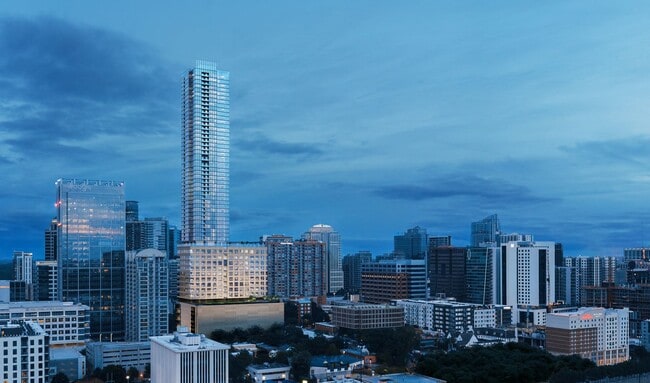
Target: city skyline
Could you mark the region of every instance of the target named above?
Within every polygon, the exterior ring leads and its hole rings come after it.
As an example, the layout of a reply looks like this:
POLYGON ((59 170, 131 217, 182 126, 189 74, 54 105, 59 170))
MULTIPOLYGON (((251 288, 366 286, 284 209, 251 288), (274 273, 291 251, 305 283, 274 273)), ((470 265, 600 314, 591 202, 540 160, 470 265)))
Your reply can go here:
POLYGON ((0 6, 0 167, 4 176, 4 213, 0 219, 0 259, 9 260, 13 251, 32 252, 35 259, 43 259, 44 234, 56 212, 54 183, 58 177, 125 181, 125 199, 140 201, 141 217, 167 217, 172 225, 181 226, 180 86, 182 74, 197 59, 213 60, 232 75, 230 240, 255 241, 263 234, 299 235, 306 227, 321 223, 334 226, 341 236, 341 255, 369 249, 375 255, 392 251, 394 236, 418 225, 433 235, 451 235, 454 246, 470 244, 470 224, 496 212, 505 232, 531 233, 537 240, 562 242, 567 256, 622 256, 624 247, 650 246, 646 199, 650 186, 646 145, 650 143, 643 104, 650 94, 650 58, 643 53, 649 39, 642 15, 648 3, 484 4, 411 3, 407 4, 281 2, 272 4, 193 3, 204 10, 199 14, 183 12, 187 5, 156 6, 155 17, 148 17, 152 4, 119 2, 100 8, 91 4, 8 1, 0 6), (214 15, 227 15, 215 23, 209 22, 214 15))

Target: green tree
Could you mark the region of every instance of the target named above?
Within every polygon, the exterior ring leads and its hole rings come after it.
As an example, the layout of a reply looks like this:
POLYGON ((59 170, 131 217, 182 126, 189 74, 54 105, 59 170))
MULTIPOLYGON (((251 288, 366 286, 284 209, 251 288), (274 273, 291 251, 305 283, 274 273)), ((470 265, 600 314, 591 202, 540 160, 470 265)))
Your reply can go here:
POLYGON ((108 380, 112 380, 116 383, 127 383, 126 372, 124 368, 120 366, 114 365, 107 365, 102 370, 102 375, 101 379, 105 381, 108 380))
POLYGON ((311 361, 311 354, 307 351, 300 351, 295 353, 291 359, 291 372, 293 375, 294 381, 301 381, 304 379, 310 379, 310 373, 309 373, 311 361))
POLYGON ((134 367, 130 367, 127 371, 127 376, 131 378, 129 379, 132 381, 141 379, 140 378, 140 373, 138 369, 134 367))

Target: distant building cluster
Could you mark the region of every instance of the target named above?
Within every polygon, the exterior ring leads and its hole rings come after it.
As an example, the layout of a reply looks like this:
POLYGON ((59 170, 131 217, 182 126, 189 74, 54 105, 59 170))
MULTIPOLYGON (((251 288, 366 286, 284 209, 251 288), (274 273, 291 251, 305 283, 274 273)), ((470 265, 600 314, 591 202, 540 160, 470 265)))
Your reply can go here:
MULTIPOLYGON (((455 246, 450 235, 429 235, 424 227, 415 226, 395 236, 391 253, 378 255, 363 251, 341 257, 342 236, 334 227, 319 222, 296 237, 274 233, 248 243, 230 240, 230 73, 207 61, 199 61, 184 74, 182 86, 181 193, 181 221, 178 229, 162 216, 140 218, 140 202, 127 199, 124 181, 63 178, 56 180, 55 216, 44 231, 44 259, 35 261, 31 252, 14 251, 12 280, 0 282, 0 307, 1 351, 17 356, 5 361, 4 381, 45 382, 58 369, 80 378, 90 369, 113 363, 142 370, 150 361, 152 382, 228 382, 227 347, 207 339, 200 334, 256 325, 267 327, 284 320, 284 301, 297 305, 297 322, 312 314, 312 302, 318 302, 329 314, 332 322, 320 325, 322 329, 345 328, 355 330, 417 326, 426 334, 489 344, 502 340, 523 339, 558 354, 578 354, 603 366, 629 360, 629 337, 636 338, 650 350, 650 248, 625 248, 622 257, 566 257, 561 243, 535 240, 532 234, 504 233, 496 213, 470 224, 469 246, 455 246)), ((324 359, 312 364, 312 375, 325 379, 341 379, 359 362, 348 358, 324 359)), ((283 366, 250 368, 254 380, 285 379, 289 371, 283 366)))

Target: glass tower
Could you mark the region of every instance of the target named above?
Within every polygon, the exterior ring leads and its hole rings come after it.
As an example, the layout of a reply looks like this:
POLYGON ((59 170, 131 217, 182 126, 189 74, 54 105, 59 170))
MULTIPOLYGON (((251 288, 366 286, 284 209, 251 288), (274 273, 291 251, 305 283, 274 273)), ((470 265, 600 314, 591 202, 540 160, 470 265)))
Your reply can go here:
POLYGON ((90 307, 90 337, 95 340, 123 340, 125 331, 124 312, 125 286, 125 203, 123 182, 68 179, 59 179, 57 183, 58 239, 59 300, 81 303, 90 307))
POLYGON ((182 97, 182 242, 200 245, 226 244, 229 239, 229 163, 230 141, 229 137, 230 125, 229 72, 218 70, 215 63, 204 61, 197 61, 194 68, 188 70, 183 80, 182 97))
POLYGON ((324 224, 318 224, 311 227, 307 232, 302 235, 303 239, 310 239, 325 242, 327 254, 325 261, 325 270, 327 277, 327 293, 335 293, 344 287, 342 264, 340 255, 341 239, 339 233, 334 230, 331 226, 324 224))

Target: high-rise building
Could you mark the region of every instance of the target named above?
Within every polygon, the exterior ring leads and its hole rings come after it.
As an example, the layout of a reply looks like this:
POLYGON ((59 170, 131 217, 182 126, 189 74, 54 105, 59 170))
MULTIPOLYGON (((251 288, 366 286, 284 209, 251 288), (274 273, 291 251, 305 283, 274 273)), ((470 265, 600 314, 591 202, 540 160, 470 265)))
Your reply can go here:
POLYGON ((229 346, 211 340, 202 335, 185 332, 178 332, 173 335, 151 337, 151 383, 167 382, 188 383, 227 383, 229 379, 229 373, 228 356, 229 346))
POLYGON ((343 288, 343 275, 340 250, 341 246, 341 241, 339 233, 334 230, 331 226, 323 224, 318 224, 311 227, 307 232, 302 235, 303 239, 308 239, 320 241, 326 243, 327 256, 325 262, 326 266, 327 284, 326 291, 329 293, 335 293, 343 288))
POLYGON ((174 259, 178 258, 177 251, 177 246, 181 243, 181 239, 180 230, 176 226, 170 225, 168 232, 168 259, 174 259))
POLYGON ((497 276, 498 292, 497 296, 500 300, 495 303, 524 307, 548 305, 555 302, 555 257, 554 253, 555 247, 555 242, 509 242, 501 245, 501 259, 496 263, 502 272, 497 276))
POLYGON ((46 261, 56 261, 57 257, 57 249, 58 251, 57 242, 57 234, 58 222, 55 216, 52 220, 48 229, 45 230, 44 235, 44 253, 46 261))
POLYGON ((139 202, 130 200, 125 202, 125 218, 126 222, 139 221, 139 202))
POLYGON ((54 301, 58 299, 58 264, 56 260, 48 260, 44 261, 36 261, 36 269, 34 281, 34 300, 39 301, 54 301))
POLYGON ((215 63, 204 61, 197 61, 195 67, 189 70, 183 80, 182 121, 182 242, 203 245, 226 244, 229 240, 229 196, 230 124, 229 72, 218 70, 215 63))
POLYGON ((269 236, 266 242, 268 257, 268 281, 269 295, 285 298, 308 297, 322 296, 326 295, 324 265, 326 254, 326 247, 324 243, 316 240, 301 240, 293 241, 291 237, 279 236, 269 236))
POLYGON ((556 299, 559 303, 561 301, 568 305, 580 305, 579 294, 580 289, 577 268, 569 266, 556 266, 555 280, 556 284, 555 289, 556 299))
POLYGON ((453 297, 462 302, 466 301, 466 260, 468 251, 466 247, 433 247, 429 249, 427 260, 428 279, 430 284, 430 296, 439 296, 442 294, 447 297, 453 297))
POLYGON ((497 215, 493 214, 479 221, 472 222, 471 227, 471 246, 474 247, 485 246, 487 243, 493 246, 498 245, 500 231, 500 224, 497 215))
POLYGON ((497 270, 496 267, 496 260, 500 258, 500 254, 501 248, 494 246, 492 247, 471 247, 467 249, 466 268, 466 297, 465 301, 470 303, 486 305, 487 304, 494 304, 496 301, 496 294, 495 283, 497 270))
POLYGON ((616 268, 616 259, 613 257, 597 257, 580 256, 576 257, 570 257, 564 258, 564 266, 569 267, 574 267, 576 270, 577 296, 577 302, 583 306, 587 303, 584 300, 584 288, 588 286, 600 286, 604 282, 614 282, 614 276, 616 268))
POLYGON ((452 246, 452 237, 450 236, 429 236, 429 242, 428 246, 429 248, 433 247, 452 246))
POLYGON ((628 248, 624 249, 624 260, 627 261, 635 260, 639 260, 650 261, 650 248, 641 247, 643 248, 628 248))
POLYGON ((92 339, 105 340, 120 340, 124 339, 125 257, 125 203, 123 182, 72 179, 60 179, 56 182, 57 188, 57 196, 56 205, 58 213, 57 219, 59 223, 57 240, 58 248, 59 300, 80 303, 90 307, 90 333, 92 339))
POLYGON ((417 226, 407 230, 403 235, 398 235, 394 236, 394 252, 397 257, 408 259, 424 259, 427 253, 428 239, 427 229, 417 226))
POLYGON ((148 340, 150 336, 160 336, 168 333, 169 325, 169 281, 168 262, 165 253, 155 249, 146 249, 139 251, 129 251, 126 255, 126 314, 125 318, 126 324, 126 341, 135 342, 148 340))
POLYGON ((362 264, 368 263, 372 261, 372 254, 368 251, 361 251, 352 255, 348 255, 343 258, 342 266, 344 275, 344 287, 349 293, 358 294, 361 288, 361 270, 362 264))

